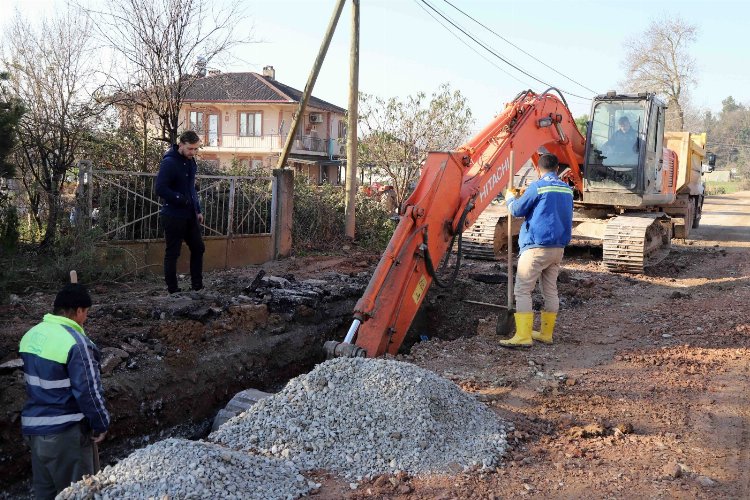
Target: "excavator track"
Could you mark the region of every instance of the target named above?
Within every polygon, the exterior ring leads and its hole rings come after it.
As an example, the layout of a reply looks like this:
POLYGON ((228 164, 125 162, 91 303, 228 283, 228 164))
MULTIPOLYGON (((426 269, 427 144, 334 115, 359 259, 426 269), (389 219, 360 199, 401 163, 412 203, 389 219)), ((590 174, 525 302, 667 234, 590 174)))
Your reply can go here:
POLYGON ((492 203, 485 210, 476 220, 472 226, 463 232, 462 238, 462 248, 463 256, 468 258, 480 260, 500 260, 495 250, 495 243, 496 231, 498 223, 504 216, 507 220, 507 212, 504 205, 497 203, 492 203))
POLYGON ((671 230, 668 223, 669 219, 664 213, 654 214, 624 215, 615 217, 606 226, 603 242, 603 263, 608 270, 614 272, 637 273, 643 273, 645 268, 657 264, 668 255, 671 243, 671 230))
MULTIPOLYGON (((506 260, 507 250, 507 210, 504 203, 492 203, 476 220, 474 224, 463 233, 462 248, 462 256, 478 260, 506 260)), ((523 219, 513 218, 513 236, 519 235, 523 219)))

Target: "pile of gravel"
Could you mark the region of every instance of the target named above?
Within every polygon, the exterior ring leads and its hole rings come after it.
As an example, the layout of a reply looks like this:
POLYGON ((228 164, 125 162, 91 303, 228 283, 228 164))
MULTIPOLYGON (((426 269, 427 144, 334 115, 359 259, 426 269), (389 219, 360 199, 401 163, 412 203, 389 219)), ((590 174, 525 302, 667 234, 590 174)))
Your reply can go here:
POLYGON ((506 448, 506 428, 494 413, 450 382, 412 364, 382 359, 338 358, 319 365, 311 372, 291 380, 281 392, 260 401, 247 411, 229 420, 209 436, 210 440, 232 448, 291 460, 302 470, 322 468, 338 472, 349 478, 371 477, 378 474, 405 471, 412 474, 454 472, 473 466, 495 467, 506 448))
POLYGON ((212 443, 190 441, 181 439, 168 439, 136 451, 115 465, 106 467, 96 475, 85 478, 62 491, 57 499, 139 499, 160 498, 199 499, 207 498, 242 499, 293 499, 307 493, 315 485, 308 482, 291 462, 232 451, 212 443))

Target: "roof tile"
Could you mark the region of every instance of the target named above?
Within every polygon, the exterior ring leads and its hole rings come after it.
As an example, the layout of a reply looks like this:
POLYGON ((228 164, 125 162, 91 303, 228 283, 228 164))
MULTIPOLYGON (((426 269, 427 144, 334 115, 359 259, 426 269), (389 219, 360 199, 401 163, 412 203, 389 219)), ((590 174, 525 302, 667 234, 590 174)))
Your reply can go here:
MULTIPOLYGON (((184 102, 251 102, 274 103, 298 103, 302 96, 302 92, 272 79, 253 72, 245 72, 241 73, 221 73, 199 78, 187 89, 184 102)), ((312 107, 332 112, 345 113, 345 109, 311 95, 308 104, 312 107)))

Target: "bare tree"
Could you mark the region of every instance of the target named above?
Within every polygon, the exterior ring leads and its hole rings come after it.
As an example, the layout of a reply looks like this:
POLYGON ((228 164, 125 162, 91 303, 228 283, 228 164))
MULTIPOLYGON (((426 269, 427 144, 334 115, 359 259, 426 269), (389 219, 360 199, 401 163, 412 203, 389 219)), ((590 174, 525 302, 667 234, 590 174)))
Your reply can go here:
POLYGON ((129 108, 142 117, 154 116, 158 119, 160 130, 156 139, 175 143, 180 125, 180 112, 186 92, 201 74, 195 70, 197 61, 204 68, 217 58, 228 55, 233 47, 251 41, 250 29, 238 35, 236 30, 247 29, 239 0, 234 0, 220 8, 205 0, 125 0, 108 4, 107 11, 87 11, 96 21, 99 38, 114 52, 116 64, 110 72, 110 95, 125 108, 129 108))
POLYGON ((68 173, 73 169, 77 154, 103 108, 91 96, 96 82, 95 57, 90 44, 91 27, 88 19, 69 8, 33 25, 17 13, 6 33, 2 64, 7 68, 9 80, 4 89, 8 98, 22 102, 25 110, 18 124, 18 145, 12 158, 21 171, 36 222, 45 231, 41 246, 48 247, 55 241, 61 210, 61 189, 68 173))
POLYGON ((449 84, 443 84, 429 99, 421 92, 402 101, 392 97, 388 100, 368 94, 360 94, 360 164, 371 164, 378 175, 387 177, 395 188, 398 205, 405 199, 411 183, 418 179, 422 165, 429 151, 453 150, 466 140, 472 122, 471 112, 466 106, 466 100, 459 91, 451 91, 449 84))
POLYGON ((695 62, 688 52, 689 45, 697 39, 697 28, 678 17, 670 19, 664 18, 652 22, 646 31, 625 43, 626 53, 624 63, 627 75, 623 84, 628 91, 643 92, 654 92, 665 98, 670 109, 667 116, 669 124, 668 128, 683 130, 685 123, 685 110, 687 106, 690 87, 697 83, 695 62))

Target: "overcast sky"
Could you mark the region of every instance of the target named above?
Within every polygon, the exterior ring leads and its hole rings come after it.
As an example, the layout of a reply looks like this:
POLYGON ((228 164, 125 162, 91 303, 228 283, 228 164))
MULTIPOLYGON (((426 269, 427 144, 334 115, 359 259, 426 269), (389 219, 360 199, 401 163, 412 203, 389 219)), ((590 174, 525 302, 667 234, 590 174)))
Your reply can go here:
MULTIPOLYGON (((719 0, 586 1, 488 0, 450 0, 451 3, 496 32, 502 39, 464 16, 443 0, 425 0, 459 23, 469 34, 485 43, 503 58, 545 83, 536 81, 487 52, 459 31, 456 37, 428 14, 429 8, 420 0, 361 0, 360 91, 387 97, 403 97, 421 91, 432 93, 444 81, 467 96, 479 130, 520 91, 529 88, 540 93, 550 84, 564 91, 575 117, 589 112, 591 95, 617 88, 625 73, 622 67, 624 41, 643 32, 654 18, 677 15, 699 27, 698 41, 690 48, 699 68, 692 96, 694 105, 718 112, 724 99, 731 94, 737 101, 750 105, 750 45, 743 34, 749 32, 750 2, 719 0)), ((258 42, 236 51, 236 60, 220 70, 227 71, 261 71, 264 65, 274 65, 277 80, 302 90, 316 56, 336 0, 246 0, 247 26, 258 42)), ((350 18, 350 4, 346 5, 314 91, 315 95, 343 107, 347 107, 350 18)), ((5 0, 3 4, 18 5, 23 12, 34 17, 64 6, 66 0, 5 0)))

